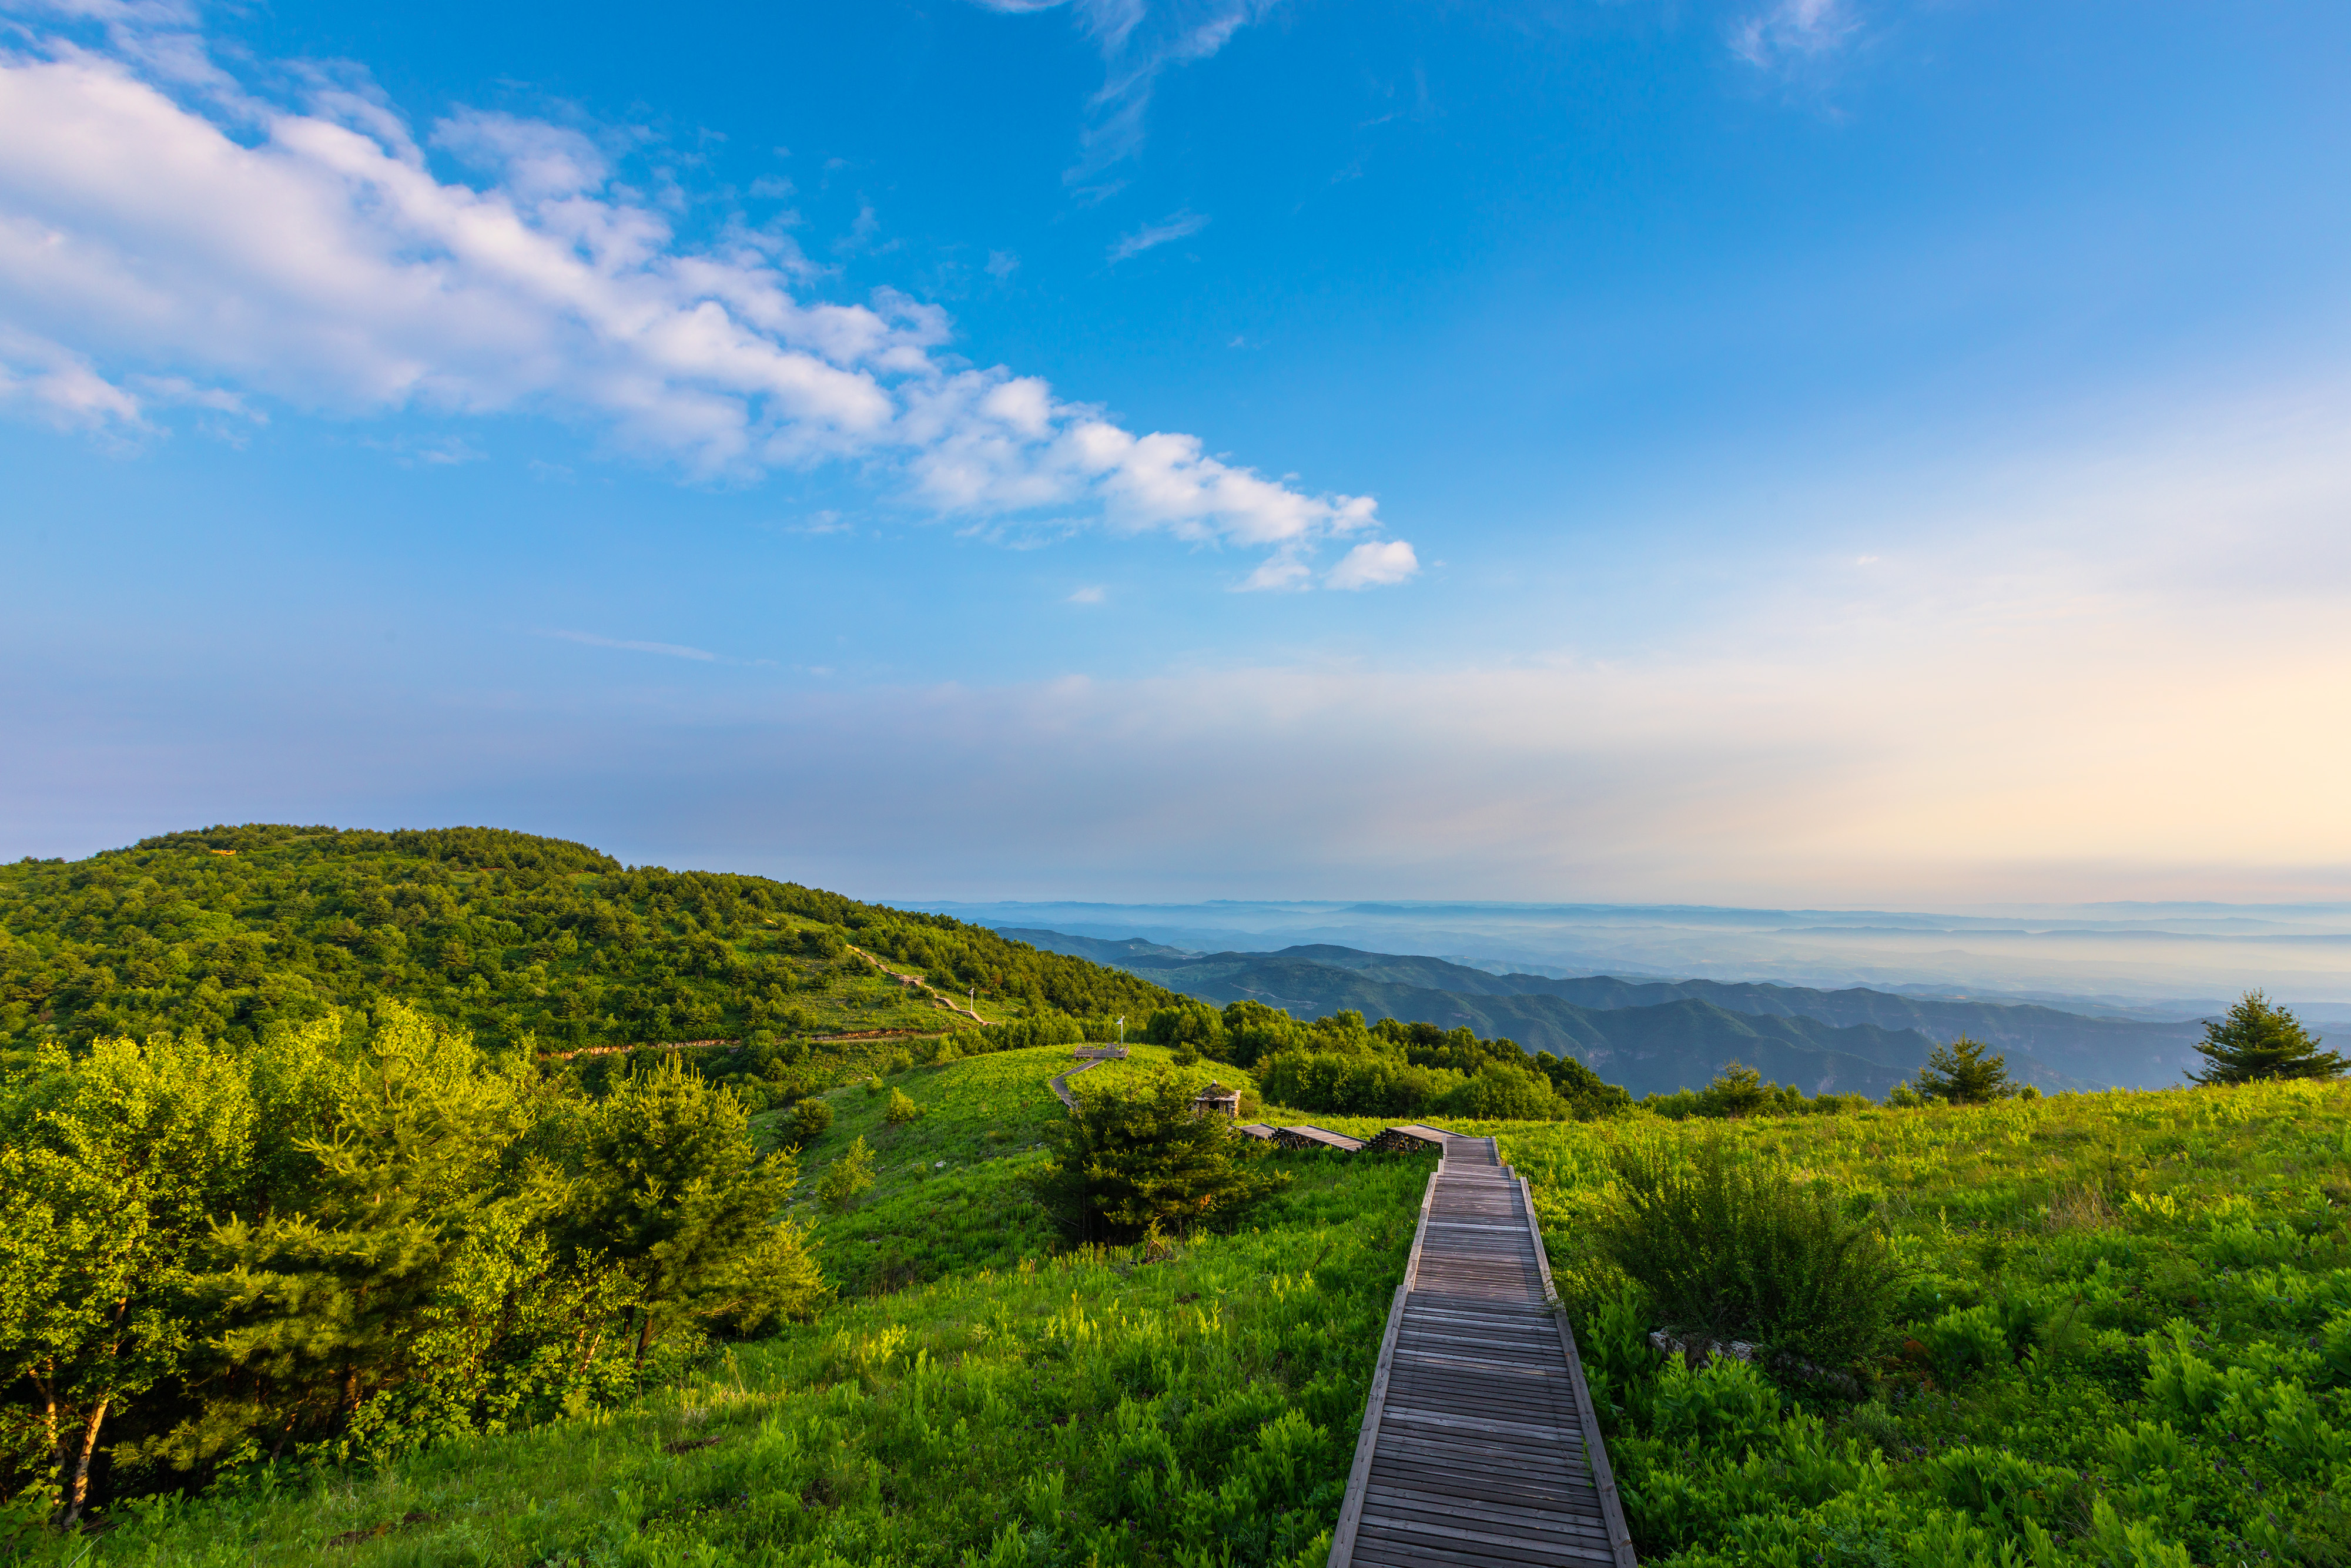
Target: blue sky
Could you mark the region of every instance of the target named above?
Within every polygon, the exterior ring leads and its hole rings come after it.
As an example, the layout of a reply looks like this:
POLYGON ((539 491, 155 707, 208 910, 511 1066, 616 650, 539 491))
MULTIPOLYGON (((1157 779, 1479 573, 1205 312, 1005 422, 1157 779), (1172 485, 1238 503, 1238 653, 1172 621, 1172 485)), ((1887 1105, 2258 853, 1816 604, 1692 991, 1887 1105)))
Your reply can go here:
POLYGON ((876 896, 1472 897, 1930 904, 2066 898, 2342 898, 2349 888, 2351 392, 2351 114, 2339 86, 2351 21, 2338 7, 1869 3, 1403 5, 1238 1, 539 8, 10 1, 0 73, 0 543, 11 566, 0 710, 12 739, 0 853, 71 854, 209 821, 488 821, 588 839, 631 859, 778 873, 876 896))

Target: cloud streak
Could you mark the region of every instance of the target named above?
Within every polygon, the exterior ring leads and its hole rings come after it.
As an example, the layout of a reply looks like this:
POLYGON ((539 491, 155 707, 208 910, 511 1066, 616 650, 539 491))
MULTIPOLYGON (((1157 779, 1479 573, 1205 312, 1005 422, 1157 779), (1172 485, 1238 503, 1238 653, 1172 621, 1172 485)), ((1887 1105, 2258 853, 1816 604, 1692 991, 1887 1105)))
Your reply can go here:
POLYGON ((1188 237, 1205 229, 1211 220, 1207 216, 1187 212, 1180 212, 1155 224, 1146 225, 1135 232, 1121 237, 1107 249, 1108 261, 1113 265, 1163 245, 1188 237))
POLYGON ((722 662, 719 655, 712 652, 691 646, 657 642, 617 639, 583 632, 556 629, 543 629, 537 632, 537 635, 590 646, 653 654, 701 662, 722 662))
POLYGON ((1169 68, 1214 57, 1236 33, 1270 12, 1276 0, 974 0, 987 9, 1007 15, 1027 15, 1066 6, 1100 53, 1106 71, 1103 84, 1088 103, 1079 160, 1063 176, 1070 184, 1107 193, 1117 183, 1101 183, 1111 170, 1139 153, 1144 140, 1147 113, 1159 78, 1169 68))
POLYGON ((731 220, 701 243, 681 235, 667 211, 635 193, 605 147, 580 130, 513 116, 460 110, 419 134, 362 77, 310 72, 292 104, 251 90, 217 67, 185 12, 92 3, 103 41, 39 32, 0 57, 0 407, 59 426, 133 440, 152 430, 155 408, 189 401, 240 407, 248 396, 345 414, 556 415, 604 431, 618 447, 705 478, 754 478, 774 469, 853 459, 901 476, 904 500, 961 518, 1049 514, 1060 525, 1100 519, 1122 532, 1162 531, 1198 543, 1311 552, 1323 540, 1377 530, 1369 497, 1307 493, 1205 452, 1195 436, 1134 432, 1008 369, 959 369, 944 311, 885 288, 858 305, 806 298, 817 273, 782 233, 731 220), (472 183, 436 172, 434 155, 468 170, 472 183))

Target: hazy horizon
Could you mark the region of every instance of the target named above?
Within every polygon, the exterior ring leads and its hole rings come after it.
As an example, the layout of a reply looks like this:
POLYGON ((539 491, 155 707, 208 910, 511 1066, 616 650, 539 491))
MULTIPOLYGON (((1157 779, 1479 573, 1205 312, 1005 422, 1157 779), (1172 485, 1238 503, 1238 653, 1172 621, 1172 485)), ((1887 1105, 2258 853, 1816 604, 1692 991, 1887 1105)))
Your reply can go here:
POLYGON ((2105 1004, 2153 1016, 2193 1016, 2252 988, 2351 1021, 2351 905, 2176 906, 2170 915, 2141 904, 2131 919, 2101 918, 2087 906, 2025 920, 1980 912, 1786 910, 1482 902, 1215 901, 1186 904, 1008 901, 993 903, 907 900, 903 904, 1001 927, 1045 929, 1114 940, 1134 937, 1196 951, 1266 951, 1317 942, 1545 973, 1765 981, 1833 988, 1852 985, 2105 1004))

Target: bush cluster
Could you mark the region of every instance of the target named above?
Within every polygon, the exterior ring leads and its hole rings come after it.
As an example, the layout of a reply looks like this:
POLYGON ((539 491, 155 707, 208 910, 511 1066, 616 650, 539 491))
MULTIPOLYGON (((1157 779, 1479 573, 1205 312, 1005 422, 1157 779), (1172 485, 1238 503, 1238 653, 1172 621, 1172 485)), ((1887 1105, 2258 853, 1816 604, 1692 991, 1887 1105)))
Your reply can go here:
POLYGON ((1572 1058, 1524 1051, 1515 1041, 1392 1019, 1367 1025, 1362 1013, 1348 1009, 1303 1022, 1253 1000, 1238 1001, 1220 1010, 1187 998, 1151 1013, 1144 1034, 1155 1043, 1254 1070, 1268 1101, 1306 1111, 1401 1118, 1437 1114, 1474 1118, 1543 1120, 1604 1115, 1625 1109, 1630 1098, 1572 1058))
POLYGON ((1091 1088, 1078 1080, 1078 1104, 1049 1141, 1052 1160, 1032 1183, 1038 1198, 1072 1237, 1084 1241, 1130 1240, 1153 1230, 1179 1236, 1201 1226, 1223 1226, 1282 1185, 1283 1178, 1269 1168, 1266 1145, 1240 1134, 1230 1118, 1195 1111, 1193 1087, 1179 1076, 1162 1072, 1134 1089, 1091 1088))
POLYGON ((794 1176, 790 1156, 760 1156, 738 1102, 670 1060, 623 1074, 599 1101, 524 1057, 485 1053, 465 1035, 391 1003, 368 1022, 336 1014, 238 1052, 195 1034, 100 1040, 78 1057, 53 1047, 0 1089, 0 1358, 13 1490, 46 1474, 68 1520, 98 1488, 152 1487, 286 1454, 376 1458, 456 1431, 503 1429, 607 1402, 695 1348, 705 1325, 747 1329, 811 1308, 822 1287, 799 1229, 776 1218, 794 1176))

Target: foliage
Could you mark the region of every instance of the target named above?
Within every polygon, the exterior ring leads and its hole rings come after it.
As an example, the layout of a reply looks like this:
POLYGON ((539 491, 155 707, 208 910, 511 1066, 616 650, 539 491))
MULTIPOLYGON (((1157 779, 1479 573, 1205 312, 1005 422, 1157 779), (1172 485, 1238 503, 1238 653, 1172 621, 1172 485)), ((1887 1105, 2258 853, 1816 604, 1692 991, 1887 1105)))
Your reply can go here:
POLYGON ((255 825, 166 835, 78 862, 0 865, 0 1045, 26 1052, 49 1038, 80 1048, 95 1038, 187 1030, 248 1045, 270 1030, 396 998, 492 1046, 533 1040, 542 1048, 770 1036, 752 1075, 774 1082, 779 1053, 788 1076, 797 1054, 775 1037, 883 1027, 981 1031, 918 991, 887 981, 852 946, 959 991, 977 987, 984 1011, 1089 1016, 1162 1006, 1172 994, 1124 972, 1038 950, 980 927, 758 877, 625 867, 584 845, 483 828, 385 832, 255 825))
MULTIPOLYGON (((811 1304, 820 1286, 798 1229, 776 1223, 790 1161, 761 1159, 733 1097, 667 1060, 593 1103, 523 1056, 496 1056, 412 1010, 388 1004, 371 1021, 334 1015, 240 1051, 191 1035, 97 1041, 78 1058, 52 1047, 0 1092, 12 1255, 0 1272, 0 1343, 14 1375, 6 1419, 19 1476, 52 1477, 69 1512, 87 1487, 171 1484, 268 1457, 382 1458, 430 1442, 587 1411, 622 1396, 660 1322, 717 1322, 738 1328, 811 1304)), ((695 1354, 699 1333, 678 1336, 677 1353, 695 1354)), ((663 1354, 650 1370, 669 1376, 677 1356, 663 1354)))
POLYGON ((1758 1071, 1735 1061, 1725 1064, 1712 1082, 1699 1091, 1645 1096, 1638 1103, 1644 1111, 1675 1121, 1696 1117, 1734 1119, 1757 1115, 1834 1114, 1869 1105, 1867 1096, 1827 1094, 1808 1097, 1798 1085, 1766 1083, 1758 1071))
POLYGON ((2009 1079, 2004 1056, 1989 1054, 1989 1047, 1963 1034, 1945 1046, 1937 1046, 1916 1078, 1916 1091, 1921 1097, 1958 1104, 1983 1104, 2017 1095, 2020 1087, 2009 1079))
MULTIPOLYGON (((1656 1117, 1452 1125, 1494 1134, 1532 1187, 1643 1559, 1710 1568, 1753 1563, 2153 1564, 2328 1561, 2346 1544, 2342 1403, 2351 1392, 2351 1085, 2295 1081, 2243 1087, 1671 1123, 1656 1117), (1646 1345, 1662 1315, 1594 1242, 1623 1183, 1615 1154, 1627 1145, 1693 1151, 1714 1141, 1740 1166, 1831 1183, 1844 1218, 1882 1227, 1904 1267, 1892 1330, 1846 1382, 1775 1362, 1670 1363, 1646 1345)), ((828 1262, 852 1255, 872 1288, 712 1365, 707 1375, 581 1423, 465 1436, 353 1472, 259 1472, 234 1490, 110 1511, 106 1535, 30 1543, 42 1562, 239 1563, 310 1556, 329 1539, 353 1566, 450 1562, 841 1563, 1311 1562, 1338 1508, 1355 1419, 1427 1167, 1421 1161, 1270 1157, 1295 1178, 1226 1234, 1203 1227, 1176 1247, 1051 1252, 1019 1190, 1061 1113, 1045 1081, 1071 1066, 1066 1050, 1037 1049, 913 1069, 904 1084, 927 1114, 892 1128, 885 1096, 834 1091, 835 1123, 801 1157, 811 1175, 867 1137, 876 1179, 864 1204, 818 1223, 828 1262), (936 1273, 884 1277, 905 1256, 936 1273)), ((1115 1068, 1140 1079, 1169 1049, 1147 1045, 1115 1068)))
POLYGON ((1593 1239, 1617 1269, 1641 1286, 1669 1328, 1710 1339, 1761 1341, 1778 1353, 1811 1360, 1846 1362, 1871 1347, 1893 1312, 1896 1272, 1886 1239, 1872 1227, 1845 1219, 1826 1182, 1801 1183, 1782 1167, 1737 1157, 1721 1139, 1695 1143, 1627 1142, 1614 1153, 1620 1203, 1595 1219, 1593 1239))
POLYGON ((891 1125, 899 1125, 917 1120, 922 1115, 922 1108, 901 1089, 892 1088, 883 1119, 891 1125))
POLYGON ((1345 1010, 1303 1023, 1256 1002, 1238 1002, 1224 1009, 1225 1040, 1237 1061, 1255 1067, 1269 1101, 1316 1113, 1409 1118, 1432 1115, 1541 1120, 1611 1115, 1626 1108, 1630 1099, 1622 1089, 1604 1082, 1583 1062, 1541 1051, 1530 1058, 1513 1040, 1479 1039, 1462 1028, 1447 1031, 1429 1024, 1386 1019, 1367 1028, 1360 1013, 1345 1010))
POLYGON ((1499 1127, 1503 1155, 1531 1178, 1562 1295, 1570 1300, 1642 1560, 1713 1567, 1773 1562, 2107 1564, 2341 1561, 2351 1541, 2338 1500, 2351 1487, 2344 1402, 2351 1396, 2351 1235, 2341 1217, 2351 1190, 2351 1084, 2293 1081, 2231 1088, 2107 1093, 1697 1124, 1614 1123, 1499 1127), (1595 1222, 1617 1202, 1615 1150, 1628 1142, 1693 1150, 1717 1138, 1739 1157, 1831 1182, 1846 1214, 1883 1224, 1904 1267, 1893 1328, 1851 1383, 1720 1360, 1692 1369, 1661 1359, 1645 1342, 1663 1317, 1596 1245, 1595 1222))
POLYGON ((831 1125, 834 1116, 832 1106, 826 1099, 813 1096, 798 1102, 783 1123, 785 1145, 795 1150, 804 1149, 822 1135, 831 1125))
POLYGON ((36 1562, 88 1568, 172 1563, 198 1568, 329 1558, 350 1568, 452 1563, 778 1565, 1024 1563, 1119 1567, 1209 1563, 1302 1568, 1320 1562, 1344 1492, 1357 1418, 1427 1173, 1417 1162, 1317 1163, 1231 1236, 1197 1234, 1164 1261, 1142 1249, 1091 1248, 842 1305, 819 1322, 734 1348, 703 1375, 581 1427, 556 1427, 449 1444, 365 1472, 303 1478, 120 1512, 107 1535, 34 1542, 36 1562))
POLYGON ((830 1208, 840 1210, 873 1185, 872 1154, 861 1134, 837 1160, 828 1166, 817 1187, 817 1197, 830 1208))
POLYGON ((2248 991, 2221 1019, 2204 1024, 2206 1039, 2196 1047, 2208 1061, 2205 1071, 2191 1075, 2191 1082, 2210 1085, 2237 1084, 2273 1079, 2335 1078, 2351 1071, 2351 1063, 2335 1052, 2321 1050, 2321 1043, 2286 1009, 2270 1003, 2261 991, 2248 991))
POLYGON ((1230 1117, 1195 1112, 1192 1087, 1177 1076, 1162 1073, 1143 1088, 1128 1091, 1087 1088, 1080 1080, 1078 1104, 1050 1139, 1052 1160, 1035 1181, 1039 1198, 1069 1231, 1083 1239, 1137 1236, 1154 1228, 1181 1235, 1200 1225, 1228 1221, 1282 1184, 1268 1168, 1266 1146, 1238 1133, 1230 1117))
POLYGON ((43 1054, 34 1073, 0 1092, 0 1220, 8 1242, 0 1267, 0 1375, 31 1391, 30 1408, 9 1411, 12 1438, 35 1437, 37 1468, 48 1477, 61 1521, 71 1525, 83 1511, 107 1419, 184 1372, 204 1324, 193 1291, 207 1239, 208 1218, 235 1197, 249 1177, 254 1114, 252 1097, 233 1063, 197 1036, 100 1041, 78 1067, 55 1049, 43 1054))
MULTIPOLYGON (((902 1082, 925 1112, 914 1124, 887 1123, 885 1100, 849 1088, 802 1103, 826 1105, 836 1119, 801 1152, 802 1195, 812 1197, 829 1166, 862 1138, 871 1154, 873 1184, 852 1207, 837 1213, 814 1201, 805 1207, 828 1280, 840 1295, 852 1298, 905 1288, 959 1271, 1015 1268, 1021 1258, 1049 1252, 1060 1240, 1058 1229, 1032 1200, 1027 1179, 1045 1161, 1044 1142, 1067 1114, 1049 1082, 1073 1064, 1063 1046, 998 1053, 914 1069, 902 1082)), ((763 1118, 781 1136, 784 1117, 763 1118)), ((1158 1049, 1136 1047, 1138 1058, 1158 1049)))
POLYGON ((805 1315, 821 1291, 821 1281, 797 1227, 775 1221, 798 1176, 789 1154, 760 1155, 749 1135, 747 1119, 733 1094, 686 1071, 673 1055, 646 1071, 632 1071, 586 1114, 583 1146, 563 1216, 562 1235, 575 1254, 602 1259, 632 1281, 638 1365, 657 1332, 677 1319, 721 1319, 746 1331, 787 1315, 805 1315))

